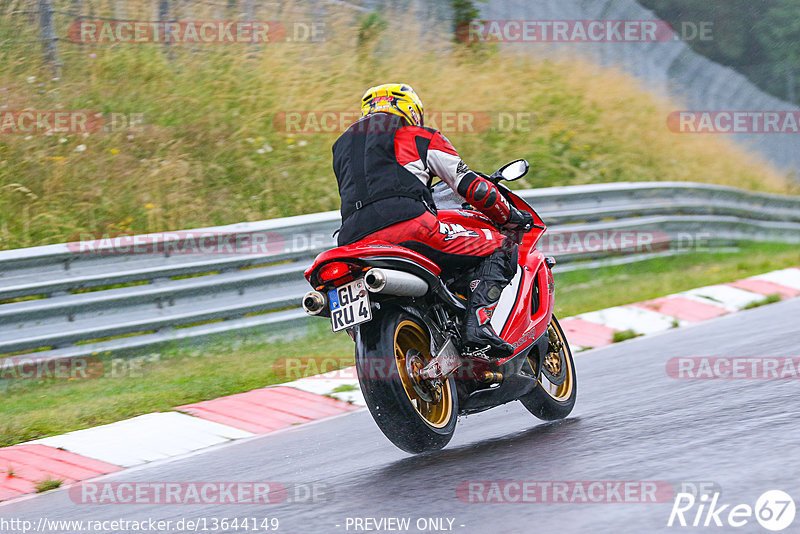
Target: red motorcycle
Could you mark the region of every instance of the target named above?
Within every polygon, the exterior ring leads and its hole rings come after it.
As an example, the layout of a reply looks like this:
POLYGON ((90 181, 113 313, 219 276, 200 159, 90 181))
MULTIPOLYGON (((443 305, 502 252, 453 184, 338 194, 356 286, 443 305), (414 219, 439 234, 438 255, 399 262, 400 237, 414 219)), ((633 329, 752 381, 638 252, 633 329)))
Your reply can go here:
MULTIPOLYGON (((566 418, 575 404, 577 387, 573 358, 566 337, 553 314, 554 298, 553 261, 535 247, 547 228, 531 206, 499 182, 516 180, 527 174, 530 165, 524 159, 510 163, 489 177, 512 205, 533 215, 535 224, 528 233, 503 231, 469 205, 437 200, 439 220, 454 227, 500 230, 520 244, 518 272, 503 293, 491 321, 496 332, 516 348, 513 356, 494 362, 462 351, 460 329, 466 309, 468 272, 446 271, 427 258, 404 247, 370 239, 322 253, 304 274, 314 290, 305 295, 302 304, 308 315, 330 318, 334 332, 347 331, 356 343, 355 358, 361 389, 371 414, 383 433, 398 447, 413 454, 445 447, 453 435, 458 416, 480 412, 518 399, 535 416, 546 421, 566 418)), ((436 197, 443 197, 449 188, 441 182, 432 188, 436 197)))

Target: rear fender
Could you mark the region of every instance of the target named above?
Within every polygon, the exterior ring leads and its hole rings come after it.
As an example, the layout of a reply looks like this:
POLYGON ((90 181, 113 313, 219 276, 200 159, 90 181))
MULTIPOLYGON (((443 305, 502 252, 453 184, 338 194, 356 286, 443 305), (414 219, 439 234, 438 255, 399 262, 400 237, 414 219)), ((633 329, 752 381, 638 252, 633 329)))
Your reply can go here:
POLYGON ((438 280, 441 270, 434 262, 422 255, 409 249, 383 241, 371 240, 329 250, 317 256, 314 262, 305 272, 305 277, 313 287, 318 287, 322 282, 317 276, 320 269, 327 264, 334 261, 341 261, 363 267, 375 267, 379 266, 407 271, 422 277, 427 281, 434 278, 438 280))

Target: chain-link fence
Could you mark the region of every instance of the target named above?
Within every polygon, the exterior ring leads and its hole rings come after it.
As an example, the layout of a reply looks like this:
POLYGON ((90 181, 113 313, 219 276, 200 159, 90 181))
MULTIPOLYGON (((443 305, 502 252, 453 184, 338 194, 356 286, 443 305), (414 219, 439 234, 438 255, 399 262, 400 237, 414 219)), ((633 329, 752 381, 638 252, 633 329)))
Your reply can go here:
POLYGON ((737 70, 749 78, 760 80, 760 84, 772 94, 778 95, 788 101, 796 104, 800 104, 800 66, 786 62, 780 65, 764 64, 737 66, 737 70))
MULTIPOLYGON (((695 52, 682 39, 671 39, 665 42, 511 43, 504 45, 540 58, 567 55, 582 57, 597 64, 625 70, 643 81, 650 91, 666 95, 678 101, 684 109, 716 111, 771 111, 799 112, 797 106, 768 94, 757 87, 739 72, 711 61, 695 52)), ((645 9, 634 0, 540 0, 532 2, 520 0, 489 0, 485 3, 479 3, 482 18, 490 20, 536 20, 551 21, 577 20, 644 21, 658 19, 654 13, 645 9)), ((800 153, 797 149, 797 134, 734 133, 729 137, 760 154, 778 167, 800 175, 800 153)), ((790 75, 774 80, 775 84, 789 84, 788 89, 799 91, 790 75)), ((749 67, 753 69, 765 69, 764 65, 749 67)))
MULTIPOLYGON (((289 12, 313 13, 323 18, 327 7, 351 11, 356 14, 371 11, 360 3, 341 0, 313 0, 302 2, 291 0, 65 0, 0 0, 0 53, 6 52, 6 57, 23 58, 41 56, 43 62, 58 73, 65 65, 65 58, 76 51, 103 45, 120 45, 120 40, 101 43, 83 40, 79 30, 81 22, 108 22, 113 32, 122 23, 166 24, 171 23, 185 24, 185 21, 209 22, 278 20, 289 12)), ((173 42, 162 38, 160 43, 168 54, 173 42)))

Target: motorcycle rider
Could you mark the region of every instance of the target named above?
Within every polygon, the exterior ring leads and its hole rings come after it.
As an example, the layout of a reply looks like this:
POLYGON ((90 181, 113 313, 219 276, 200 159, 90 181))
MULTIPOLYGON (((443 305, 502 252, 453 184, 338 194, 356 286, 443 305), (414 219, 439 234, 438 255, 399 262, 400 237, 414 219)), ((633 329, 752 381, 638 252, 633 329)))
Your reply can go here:
POLYGON ((333 145, 333 167, 337 178, 341 200, 342 226, 338 236, 339 245, 344 246, 361 240, 374 239, 390 242, 419 252, 443 267, 476 267, 476 280, 472 281, 462 336, 464 347, 491 358, 503 358, 513 355, 514 348, 498 336, 490 322, 503 289, 516 274, 518 259, 518 245, 500 232, 449 225, 438 220, 430 186, 436 175, 468 202, 498 225, 508 230, 529 230, 533 223, 532 215, 511 206, 491 181, 468 168, 447 138, 435 129, 424 127, 424 109, 421 100, 408 84, 386 84, 368 89, 361 100, 362 118, 351 126, 333 145))

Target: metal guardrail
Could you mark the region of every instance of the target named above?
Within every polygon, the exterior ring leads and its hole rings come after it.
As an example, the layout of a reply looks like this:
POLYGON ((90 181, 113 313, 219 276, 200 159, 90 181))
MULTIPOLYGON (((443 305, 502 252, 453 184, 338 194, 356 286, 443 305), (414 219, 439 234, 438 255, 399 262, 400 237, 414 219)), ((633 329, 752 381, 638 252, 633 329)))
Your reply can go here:
MULTIPOLYGON (((308 288, 302 273, 318 252, 336 246, 332 235, 339 225, 338 211, 268 221, 132 237, 0 251, 0 345, 0 355, 16 354, 11 363, 33 356, 39 361, 110 353, 122 356, 174 342, 195 342, 224 335, 254 333, 279 336, 302 332, 311 323, 298 304, 308 288)), ((746 240, 800 243, 800 197, 752 193, 725 187, 679 182, 621 183, 539 189, 519 192, 551 226, 543 248, 571 270, 580 267, 579 260, 613 257, 628 252, 632 260, 653 257, 641 251, 570 246, 576 236, 602 239, 627 233, 648 234, 653 253, 676 253, 676 244, 702 236, 703 240, 727 243, 746 240)), ((455 198, 440 196, 437 205, 454 207, 455 198)))

